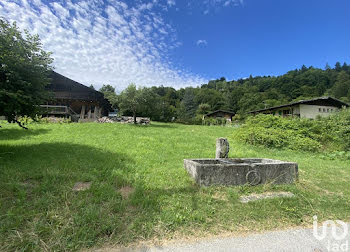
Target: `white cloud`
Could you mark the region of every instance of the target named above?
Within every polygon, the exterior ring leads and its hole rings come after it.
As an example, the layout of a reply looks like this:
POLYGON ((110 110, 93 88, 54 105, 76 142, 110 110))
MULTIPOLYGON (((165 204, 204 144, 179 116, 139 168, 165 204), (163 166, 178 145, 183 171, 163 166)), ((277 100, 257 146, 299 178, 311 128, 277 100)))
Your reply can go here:
MULTIPOLYGON (((32 33, 39 33, 45 49, 53 52, 54 64, 56 71, 87 85, 93 84, 98 88, 107 83, 116 86, 119 92, 132 82, 142 86, 161 85, 172 86, 176 88, 201 84, 207 81, 202 77, 182 69, 176 68, 168 56, 171 50, 181 45, 176 36, 176 31, 162 18, 162 14, 158 12, 160 8, 155 8, 159 1, 153 0, 145 1, 141 4, 133 6, 122 1, 117 0, 109 1, 106 5, 103 0, 66 0, 54 1, 50 4, 46 4, 44 0, 0 0, 0 16, 4 16, 11 21, 17 21, 18 26, 22 29, 27 29, 32 33)), ((174 5, 176 1, 170 0, 167 4, 174 5)))
POLYGON ((196 44, 198 45, 196 46, 202 46, 200 45, 205 46, 208 44, 206 40, 197 40, 196 44))
POLYGON ((55 2, 51 4, 53 7, 56 13, 61 16, 65 18, 69 16, 69 11, 63 7, 63 6, 56 2, 55 2))
POLYGON ((242 5, 244 4, 244 0, 204 0, 204 3, 208 5, 213 5, 222 6, 222 5, 226 7, 227 6, 232 5, 230 4, 236 5, 238 4, 242 5))
POLYGON ((204 0, 203 3, 203 5, 205 9, 203 12, 204 16, 205 15, 209 14, 210 10, 216 10, 232 6, 243 6, 244 4, 244 0, 204 0))
POLYGON ((176 5, 176 1, 174 0, 167 0, 167 4, 170 6, 175 6, 176 5))

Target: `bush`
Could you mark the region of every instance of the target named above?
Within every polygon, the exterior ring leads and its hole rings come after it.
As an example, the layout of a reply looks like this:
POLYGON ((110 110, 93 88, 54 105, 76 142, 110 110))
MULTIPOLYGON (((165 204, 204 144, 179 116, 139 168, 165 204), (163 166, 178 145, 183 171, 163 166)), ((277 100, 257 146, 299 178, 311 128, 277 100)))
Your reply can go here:
POLYGON ((51 117, 44 117, 36 115, 33 119, 27 116, 20 117, 18 120, 19 121, 24 125, 28 125, 34 123, 57 123, 61 124, 66 123, 71 123, 71 119, 67 118, 51 117))
POLYGON ((182 118, 178 118, 174 121, 177 123, 179 123, 187 125, 202 125, 203 123, 202 117, 201 116, 197 116, 194 118, 188 118, 186 119, 182 118))
POLYGON ((66 118, 52 117, 44 117, 42 118, 37 122, 42 123, 57 123, 62 124, 67 123, 71 123, 71 119, 70 118, 66 118))
POLYGON ((335 140, 336 143, 340 145, 340 146, 339 150, 350 151, 350 109, 345 109, 340 112, 335 114, 331 117, 322 119, 322 120, 326 126, 326 127, 330 129, 330 133, 334 136, 335 140))
POLYGON ((325 150, 332 151, 346 151, 350 150, 350 110, 345 110, 326 118, 319 118, 315 120, 295 118, 285 118, 277 116, 261 114, 253 117, 249 117, 241 127, 235 131, 234 136, 249 144, 263 146, 273 148, 283 148, 295 150, 310 151, 321 151, 325 150))
POLYGON ((31 117, 25 116, 21 116, 23 117, 19 117, 18 121, 23 125, 27 125, 32 123, 34 121, 31 117))

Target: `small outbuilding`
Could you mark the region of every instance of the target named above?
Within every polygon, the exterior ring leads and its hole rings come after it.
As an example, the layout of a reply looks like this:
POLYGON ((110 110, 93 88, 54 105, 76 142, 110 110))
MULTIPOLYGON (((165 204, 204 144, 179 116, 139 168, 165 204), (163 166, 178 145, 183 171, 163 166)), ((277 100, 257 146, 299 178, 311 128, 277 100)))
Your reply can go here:
POLYGON ((224 118, 228 121, 230 122, 232 121, 232 117, 236 114, 234 112, 222 110, 218 110, 211 112, 205 115, 205 118, 224 118))
POLYGON ((278 116, 289 117, 295 117, 315 119, 318 115, 323 117, 328 116, 332 113, 337 112, 341 109, 349 107, 348 104, 335 98, 330 97, 326 97, 320 97, 307 100, 303 100, 283 105, 262 109, 250 112, 250 113, 255 115, 260 113, 265 114, 270 114, 278 116))

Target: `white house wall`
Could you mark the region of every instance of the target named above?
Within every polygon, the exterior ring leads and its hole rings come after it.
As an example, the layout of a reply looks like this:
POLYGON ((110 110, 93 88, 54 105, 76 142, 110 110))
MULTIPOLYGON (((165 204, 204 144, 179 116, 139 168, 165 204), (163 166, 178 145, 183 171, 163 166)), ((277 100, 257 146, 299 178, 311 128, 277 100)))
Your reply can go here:
POLYGON ((312 105, 300 104, 300 117, 303 118, 308 118, 315 119, 318 115, 324 117, 329 116, 330 114, 339 110, 337 107, 331 106, 326 106, 312 105), (321 113, 320 111, 321 108, 321 113))

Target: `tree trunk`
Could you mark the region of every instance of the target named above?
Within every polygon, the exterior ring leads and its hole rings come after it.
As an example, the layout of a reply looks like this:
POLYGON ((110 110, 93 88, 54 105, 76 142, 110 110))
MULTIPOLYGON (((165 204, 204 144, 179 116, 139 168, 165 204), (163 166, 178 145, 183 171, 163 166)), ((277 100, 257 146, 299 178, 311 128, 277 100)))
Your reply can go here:
POLYGON ((22 125, 20 121, 17 120, 13 120, 22 128, 28 130, 28 128, 22 125))
POLYGON ((138 123, 136 121, 136 113, 135 110, 133 114, 134 124, 138 123))

